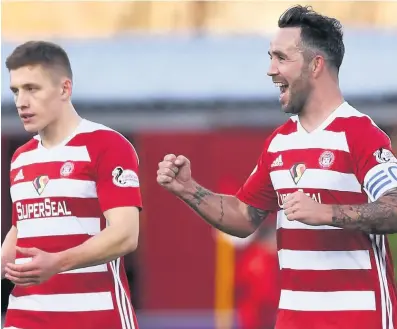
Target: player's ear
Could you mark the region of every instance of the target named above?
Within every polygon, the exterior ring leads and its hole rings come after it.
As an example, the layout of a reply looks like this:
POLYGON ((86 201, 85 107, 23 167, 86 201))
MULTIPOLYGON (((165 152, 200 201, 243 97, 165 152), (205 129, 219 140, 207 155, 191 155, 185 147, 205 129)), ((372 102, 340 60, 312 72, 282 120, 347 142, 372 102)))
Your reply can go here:
POLYGON ((324 68, 325 64, 325 61, 323 56, 317 55, 312 60, 309 66, 309 68, 314 78, 317 78, 320 74, 324 68))
POLYGON ((72 83, 70 79, 65 79, 61 84, 61 89, 60 94, 61 92, 61 97, 63 100, 67 100, 71 97, 72 91, 72 83))

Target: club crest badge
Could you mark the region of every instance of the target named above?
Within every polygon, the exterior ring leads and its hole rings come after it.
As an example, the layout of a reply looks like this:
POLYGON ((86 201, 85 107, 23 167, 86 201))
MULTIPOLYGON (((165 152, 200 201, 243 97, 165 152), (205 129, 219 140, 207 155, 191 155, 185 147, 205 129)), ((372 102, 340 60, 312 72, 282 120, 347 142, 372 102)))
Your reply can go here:
POLYGON ((64 177, 66 177, 70 175, 73 172, 74 168, 74 164, 71 162, 69 161, 64 163, 60 170, 60 175, 64 177))
POLYGON ((319 158, 319 165, 323 168, 327 168, 331 167, 335 160, 335 156, 333 152, 329 151, 326 151, 322 153, 319 158))

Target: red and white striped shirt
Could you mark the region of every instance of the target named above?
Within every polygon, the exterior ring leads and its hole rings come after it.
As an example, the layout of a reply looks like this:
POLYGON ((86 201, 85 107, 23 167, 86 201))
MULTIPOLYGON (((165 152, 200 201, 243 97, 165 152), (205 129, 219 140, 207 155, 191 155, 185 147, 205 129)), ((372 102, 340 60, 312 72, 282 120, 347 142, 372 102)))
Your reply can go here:
MULTIPOLYGON (((142 207, 138 176, 138 158, 133 146, 121 134, 106 127, 83 119, 75 132, 61 144, 51 149, 43 148, 39 137, 35 137, 17 150, 12 159, 10 176, 11 180, 11 194, 13 205, 13 224, 18 230, 17 245, 24 248, 34 247, 50 252, 59 252, 79 245, 105 229, 107 224, 103 212, 116 207, 129 206, 142 207)), ((28 287, 16 286, 10 296, 4 328, 37 329, 69 329, 73 328, 96 329, 100 328, 115 329, 137 329, 137 323, 131 303, 128 283, 124 268, 123 257, 109 263, 72 270, 55 275, 47 281, 39 285, 28 287)), ((16 264, 32 260, 17 253, 16 264)))
POLYGON ((266 210, 278 210, 278 251, 281 274, 281 294, 276 329, 397 329, 397 296, 391 256, 386 235, 369 235, 359 231, 347 230, 329 226, 310 226, 297 221, 288 221, 282 209, 283 201, 288 194, 301 190, 316 201, 325 204, 362 204, 376 200, 387 191, 397 187, 397 160, 392 153, 390 139, 372 121, 369 117, 359 112, 345 102, 317 129, 309 134, 300 124, 298 116, 294 116, 272 134, 265 143, 265 148, 254 171, 239 191, 237 195, 242 201, 254 207, 266 210))

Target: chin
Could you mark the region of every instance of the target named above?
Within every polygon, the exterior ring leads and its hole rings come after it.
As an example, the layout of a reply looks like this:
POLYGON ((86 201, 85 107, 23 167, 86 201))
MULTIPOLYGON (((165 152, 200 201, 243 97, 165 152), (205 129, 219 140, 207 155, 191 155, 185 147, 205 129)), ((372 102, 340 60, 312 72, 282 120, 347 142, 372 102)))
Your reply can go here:
POLYGON ((35 125, 29 124, 24 124, 24 128, 26 132, 31 133, 38 133, 40 129, 35 125))
POLYGON ((281 104, 281 108, 284 113, 291 113, 291 108, 290 108, 288 103, 283 103, 285 104, 281 104))

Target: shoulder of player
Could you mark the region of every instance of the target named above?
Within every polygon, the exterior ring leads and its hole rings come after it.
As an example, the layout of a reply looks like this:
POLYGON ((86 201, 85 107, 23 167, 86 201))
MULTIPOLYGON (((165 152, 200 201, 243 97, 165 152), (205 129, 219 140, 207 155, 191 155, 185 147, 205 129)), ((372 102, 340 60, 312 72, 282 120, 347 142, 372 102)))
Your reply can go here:
POLYGON ((39 141, 39 140, 34 137, 16 149, 14 153, 12 158, 12 162, 20 155, 23 153, 25 153, 33 150, 37 148, 39 141))
POLYGON ((267 138, 265 142, 265 149, 267 149, 275 137, 280 134, 283 135, 287 135, 292 133, 296 131, 297 123, 295 116, 293 116, 287 121, 283 124, 274 130, 267 138))
POLYGON ((134 147, 127 138, 126 138, 119 132, 104 125, 89 121, 86 121, 81 129, 74 139, 73 144, 76 145, 82 145, 86 146, 88 151, 90 154, 92 159, 96 158, 102 154, 107 151, 112 150, 124 151, 132 149, 137 157, 137 153, 134 147))
POLYGON ((126 145, 132 145, 122 134, 111 128, 101 124, 86 120, 83 124, 75 138, 75 144, 83 144, 89 147, 94 147, 102 150, 111 147, 126 145))
POLYGON ((357 111, 356 114, 358 115, 347 116, 349 117, 338 118, 335 122, 336 127, 340 124, 340 129, 345 132, 348 140, 353 140, 358 139, 366 141, 366 139, 384 139, 390 141, 390 139, 386 133, 376 125, 376 123, 369 116, 357 111))

